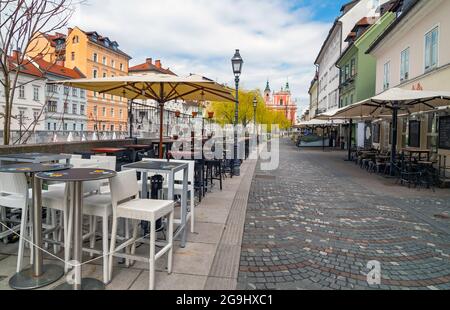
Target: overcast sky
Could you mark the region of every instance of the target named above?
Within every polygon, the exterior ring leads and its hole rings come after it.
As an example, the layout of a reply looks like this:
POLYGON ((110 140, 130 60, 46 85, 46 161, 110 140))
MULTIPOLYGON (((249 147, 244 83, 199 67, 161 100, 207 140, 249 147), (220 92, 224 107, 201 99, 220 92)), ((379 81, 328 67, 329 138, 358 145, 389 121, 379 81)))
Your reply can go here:
POLYGON ((93 30, 118 42, 121 49, 133 57, 131 64, 142 63, 148 57, 161 60, 164 67, 168 67, 179 75, 197 73, 230 85, 234 84, 230 61, 236 48, 240 49, 245 63, 241 79, 243 87, 250 89, 258 88, 263 89, 268 78, 273 89, 278 90, 289 80, 294 97, 299 99, 299 106, 304 107, 308 101, 307 91, 315 69, 313 63, 323 41, 344 0, 88 0, 88 4, 80 7, 71 22, 72 26, 77 25, 88 32, 93 30))

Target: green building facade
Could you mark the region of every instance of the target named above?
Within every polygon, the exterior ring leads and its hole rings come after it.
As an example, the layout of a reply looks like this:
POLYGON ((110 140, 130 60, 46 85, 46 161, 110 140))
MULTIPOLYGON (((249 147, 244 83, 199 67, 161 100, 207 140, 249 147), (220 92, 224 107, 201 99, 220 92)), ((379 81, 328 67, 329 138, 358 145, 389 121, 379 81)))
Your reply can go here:
POLYGON ((384 31, 392 22, 395 18, 395 13, 387 12, 362 34, 358 36, 358 31, 361 31, 356 24, 354 30, 357 31, 353 34, 358 37, 343 53, 336 64, 340 71, 340 90, 339 107, 343 107, 366 99, 375 95, 376 83, 376 59, 372 56, 365 53, 371 45, 384 31))

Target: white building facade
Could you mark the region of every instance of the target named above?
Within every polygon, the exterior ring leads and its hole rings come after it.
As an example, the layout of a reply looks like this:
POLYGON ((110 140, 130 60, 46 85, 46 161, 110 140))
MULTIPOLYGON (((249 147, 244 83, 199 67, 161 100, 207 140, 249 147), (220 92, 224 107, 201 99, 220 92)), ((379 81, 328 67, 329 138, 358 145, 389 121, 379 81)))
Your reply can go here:
POLYGON ((378 7, 389 0, 360 0, 358 1, 352 1, 345 5, 341 10, 341 16, 336 19, 323 45, 315 62, 318 70, 318 109, 319 114, 338 107, 339 103, 339 84, 340 74, 339 70, 336 66, 336 63, 343 51, 347 48, 348 44, 345 40, 350 31, 361 18, 369 16, 379 16, 378 7))
MULTIPOLYGON (((377 59, 376 80, 376 90, 377 94, 381 93, 390 88, 402 88, 408 90, 443 91, 450 91, 450 40, 450 1, 446 0, 411 0, 397 12, 397 21, 388 28, 385 34, 374 43, 368 52, 377 59)), ((450 115, 450 108, 437 113, 429 113, 413 116, 400 118, 398 132, 398 144, 402 147, 409 146, 432 150, 434 154, 450 156, 450 149, 445 141, 441 141, 440 122, 450 115)), ((389 133, 389 125, 386 121, 384 125, 385 132, 389 133)), ((390 143, 384 147, 390 148, 390 143)))
MULTIPOLYGON (((43 131, 45 128, 44 116, 45 100, 45 81, 42 77, 23 73, 19 73, 17 85, 14 96, 12 109, 11 130, 17 133, 28 131, 43 131)), ((5 107, 5 98, 4 89, 0 88, 0 101, 1 113, 4 113, 5 107)), ((4 124, 4 119, 3 115, 0 119, 0 131, 3 132, 4 124)))

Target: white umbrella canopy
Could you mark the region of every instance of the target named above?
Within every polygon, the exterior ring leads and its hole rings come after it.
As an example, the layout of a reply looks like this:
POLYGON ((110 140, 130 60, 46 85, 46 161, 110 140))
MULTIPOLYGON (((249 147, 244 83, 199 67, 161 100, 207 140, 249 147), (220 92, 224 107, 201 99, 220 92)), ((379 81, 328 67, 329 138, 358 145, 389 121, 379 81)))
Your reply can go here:
POLYGON ((225 101, 234 102, 235 99, 229 88, 219 84, 212 80, 202 76, 192 74, 187 77, 181 77, 165 74, 159 74, 152 73, 148 74, 112 77, 108 78, 82 79, 51 82, 53 84, 61 84, 73 87, 97 92, 103 94, 109 94, 133 100, 138 99, 149 99, 157 101, 160 106, 160 141, 159 152, 160 158, 162 158, 163 142, 163 119, 164 103, 174 100, 197 101, 225 101))
POLYGON ((333 111, 334 112, 322 116, 332 119, 355 119, 360 118, 362 119, 384 117, 391 117, 394 108, 398 108, 399 115, 403 116, 415 113, 432 111, 440 107, 450 106, 450 92, 444 91, 421 91, 405 90, 398 88, 393 88, 386 91, 381 94, 343 108, 333 111))
POLYGON ((191 75, 187 77, 181 77, 164 74, 152 74, 148 74, 90 79, 80 79, 50 82, 54 84, 62 84, 77 88, 124 97, 130 99, 152 99, 160 103, 163 103, 174 100, 187 100, 229 101, 234 102, 234 97, 228 88, 219 84, 214 81, 199 75, 191 75))

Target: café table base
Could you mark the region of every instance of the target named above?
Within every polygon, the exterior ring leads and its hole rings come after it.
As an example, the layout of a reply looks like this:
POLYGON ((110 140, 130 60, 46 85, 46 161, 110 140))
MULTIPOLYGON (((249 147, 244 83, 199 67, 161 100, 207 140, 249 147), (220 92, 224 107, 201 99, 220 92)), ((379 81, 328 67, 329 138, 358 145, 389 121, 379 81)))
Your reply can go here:
POLYGON ((11 288, 18 290, 30 290, 44 287, 49 285, 57 281, 64 276, 64 271, 63 266, 50 265, 43 265, 42 274, 38 277, 34 276, 33 268, 26 269, 16 274, 10 279, 9 284, 11 288))
MULTIPOLYGON (((83 278, 81 283, 81 289, 79 289, 83 291, 98 290, 105 290, 105 285, 103 282, 96 279, 88 278, 83 278)), ((74 290, 74 288, 73 284, 65 283, 56 287, 54 290, 63 290, 67 291, 74 290)))

